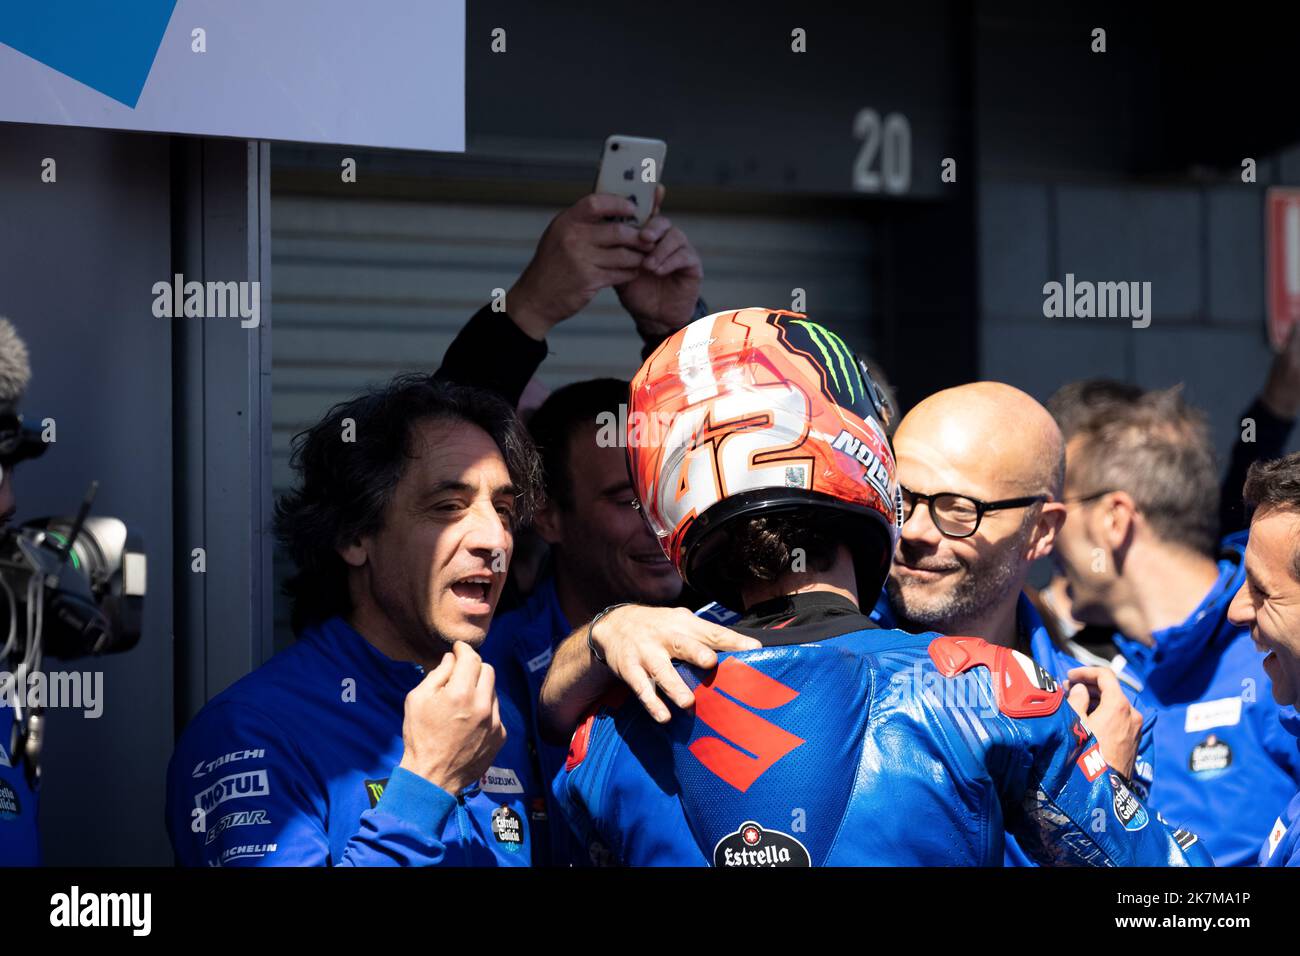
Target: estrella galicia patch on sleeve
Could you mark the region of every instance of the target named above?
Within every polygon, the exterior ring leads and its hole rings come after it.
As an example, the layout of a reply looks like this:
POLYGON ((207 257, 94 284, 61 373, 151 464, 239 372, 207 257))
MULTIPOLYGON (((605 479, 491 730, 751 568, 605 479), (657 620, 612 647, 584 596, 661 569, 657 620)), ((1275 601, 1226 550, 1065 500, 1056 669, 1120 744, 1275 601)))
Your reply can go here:
POLYGON ((491 817, 491 829, 498 844, 511 853, 517 853, 523 845, 524 835, 524 826, 522 818, 514 809, 508 806, 502 805, 493 810, 491 817))
POLYGON ((713 866, 721 867, 811 867, 810 854, 803 844, 791 835, 775 830, 766 830, 756 822, 746 821, 735 832, 725 836, 716 844, 713 855, 713 866))
POLYGON ((1108 776, 1113 793, 1113 809, 1116 818, 1126 830, 1133 832, 1139 831, 1149 824, 1149 813, 1118 775, 1111 771, 1108 776))

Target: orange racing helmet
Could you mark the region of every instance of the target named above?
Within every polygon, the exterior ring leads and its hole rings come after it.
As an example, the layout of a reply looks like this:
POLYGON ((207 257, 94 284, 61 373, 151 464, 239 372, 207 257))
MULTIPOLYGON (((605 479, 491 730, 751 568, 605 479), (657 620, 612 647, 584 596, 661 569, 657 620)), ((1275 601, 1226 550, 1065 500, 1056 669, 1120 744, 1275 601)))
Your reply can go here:
POLYGON ((870 608, 885 581, 902 520, 895 459, 886 432, 892 410, 865 366, 835 333, 795 312, 748 307, 706 316, 679 330, 660 345, 632 379, 627 424, 629 470, 642 512, 677 570, 692 588, 734 610, 741 610, 739 591, 719 567, 731 527, 739 520, 760 515, 832 513, 843 522, 844 540, 854 556, 860 602, 870 608))

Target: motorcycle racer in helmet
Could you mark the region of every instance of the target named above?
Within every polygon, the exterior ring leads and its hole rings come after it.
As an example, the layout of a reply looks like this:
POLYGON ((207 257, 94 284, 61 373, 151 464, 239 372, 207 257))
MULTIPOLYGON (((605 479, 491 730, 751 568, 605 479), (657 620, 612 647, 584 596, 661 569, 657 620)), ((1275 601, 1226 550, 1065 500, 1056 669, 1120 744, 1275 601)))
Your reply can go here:
POLYGON ((763 644, 760 650, 723 654, 712 671, 680 666, 696 704, 660 726, 623 689, 606 696, 577 730, 554 791, 576 835, 596 858, 635 865, 999 865, 1008 831, 1037 862, 1088 865, 1183 865, 1209 862, 1194 835, 1168 828, 1105 763, 1096 740, 1064 700, 1064 690, 1028 657, 972 639, 880 629, 860 609, 860 599, 873 600, 887 574, 900 519, 895 464, 885 431, 886 406, 869 373, 835 333, 797 313, 751 307, 700 318, 660 344, 631 382, 627 440, 630 473, 644 515, 676 568, 694 589, 744 614, 733 627, 763 644))

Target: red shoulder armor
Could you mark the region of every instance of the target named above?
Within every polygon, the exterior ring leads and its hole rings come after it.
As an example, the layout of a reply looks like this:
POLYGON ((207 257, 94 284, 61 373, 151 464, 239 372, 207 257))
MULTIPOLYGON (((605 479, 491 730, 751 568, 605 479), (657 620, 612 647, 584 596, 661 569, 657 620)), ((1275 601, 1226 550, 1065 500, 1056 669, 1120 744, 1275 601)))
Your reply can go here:
POLYGON ((595 701, 587 711, 582 722, 573 734, 565 763, 565 770, 570 772, 580 765, 586 756, 590 734, 596 717, 603 709, 616 710, 624 703, 628 696, 628 688, 624 685, 620 685, 595 701))
POLYGON ((1064 692, 1056 680, 1032 659, 1012 649, 991 644, 982 639, 967 637, 940 637, 930 643, 929 654, 940 673, 949 678, 982 665, 991 672, 997 706, 1002 713, 1015 718, 1048 716, 1056 711, 1064 698, 1064 692))

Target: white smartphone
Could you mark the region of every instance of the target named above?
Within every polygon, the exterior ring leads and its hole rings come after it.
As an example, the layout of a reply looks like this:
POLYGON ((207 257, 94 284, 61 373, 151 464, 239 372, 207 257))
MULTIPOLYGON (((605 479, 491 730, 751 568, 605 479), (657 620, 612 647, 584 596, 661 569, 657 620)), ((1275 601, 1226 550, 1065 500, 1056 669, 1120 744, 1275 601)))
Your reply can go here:
POLYGON ((663 140, 613 134, 606 139, 594 191, 622 196, 632 201, 637 206, 637 214, 633 218, 638 225, 643 225, 651 215, 657 185, 661 182, 667 146, 663 140))

